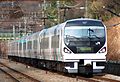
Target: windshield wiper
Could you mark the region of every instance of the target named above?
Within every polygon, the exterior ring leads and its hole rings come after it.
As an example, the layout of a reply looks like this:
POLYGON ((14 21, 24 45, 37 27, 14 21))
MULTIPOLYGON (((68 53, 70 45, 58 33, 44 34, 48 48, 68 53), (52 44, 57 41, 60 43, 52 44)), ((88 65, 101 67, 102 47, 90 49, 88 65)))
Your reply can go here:
POLYGON ((67 37, 65 38, 69 38, 80 39, 74 36, 68 35, 64 35, 67 37))
POLYGON ((90 37, 94 36, 95 38, 99 39, 101 38, 95 35, 91 35, 90 37))
POLYGON ((87 30, 90 32, 94 32, 94 30, 90 28, 87 30))
POLYGON ((99 39, 101 38, 95 35, 91 34, 91 32, 94 33, 94 30, 90 28, 88 29, 89 33, 89 38, 92 39, 90 38, 94 37, 98 39, 99 39))

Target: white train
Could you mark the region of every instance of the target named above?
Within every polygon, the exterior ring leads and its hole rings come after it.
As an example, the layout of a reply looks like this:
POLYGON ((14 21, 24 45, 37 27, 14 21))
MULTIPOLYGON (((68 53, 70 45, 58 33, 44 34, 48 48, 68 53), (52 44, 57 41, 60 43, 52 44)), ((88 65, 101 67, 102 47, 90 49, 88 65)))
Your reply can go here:
POLYGON ((79 18, 81 19, 75 19, 69 20, 63 23, 52 27, 47 29, 44 29, 41 31, 28 36, 26 36, 18 40, 17 40, 10 42, 9 43, 9 48, 8 57, 13 60, 21 62, 41 68, 53 69, 54 70, 71 73, 84 73, 89 74, 102 72, 102 71, 105 67, 106 58, 107 50, 107 44, 106 27, 100 20, 83 18, 79 18))

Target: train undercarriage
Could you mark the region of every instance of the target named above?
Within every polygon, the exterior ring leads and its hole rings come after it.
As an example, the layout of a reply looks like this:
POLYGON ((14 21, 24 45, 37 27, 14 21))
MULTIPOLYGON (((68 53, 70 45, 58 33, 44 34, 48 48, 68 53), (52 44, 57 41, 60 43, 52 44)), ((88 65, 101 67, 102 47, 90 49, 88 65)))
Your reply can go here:
MULTIPOLYGON (((33 58, 29 58, 14 56, 8 56, 9 60, 10 60, 22 63, 26 65, 31 66, 42 69, 53 71, 61 72, 68 73, 80 74, 91 75, 89 76, 93 75, 94 70, 93 69, 93 65, 87 64, 88 65, 83 65, 82 61, 77 63, 78 66, 77 67, 79 68, 75 68, 75 64, 77 64, 73 62, 68 62, 54 61, 42 60, 33 58)), ((98 72, 102 72, 102 70, 101 70, 98 72)))

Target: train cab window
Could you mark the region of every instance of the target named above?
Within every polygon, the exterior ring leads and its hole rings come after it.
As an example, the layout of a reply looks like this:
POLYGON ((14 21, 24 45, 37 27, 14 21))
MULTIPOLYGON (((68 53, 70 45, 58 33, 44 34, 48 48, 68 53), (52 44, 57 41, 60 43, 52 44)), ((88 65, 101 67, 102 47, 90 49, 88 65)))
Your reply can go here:
POLYGON ((75 21, 69 21, 66 25, 65 27, 76 26, 102 26, 103 27, 104 26, 101 21, 97 21, 85 20, 77 20, 75 21))
POLYGON ((101 49, 103 45, 104 47, 105 41, 105 28, 102 23, 103 22, 98 21, 88 20, 80 20, 82 21, 78 20, 80 21, 71 21, 66 24, 64 37, 64 41, 67 47, 74 53, 97 53, 100 49, 100 47, 101 49))

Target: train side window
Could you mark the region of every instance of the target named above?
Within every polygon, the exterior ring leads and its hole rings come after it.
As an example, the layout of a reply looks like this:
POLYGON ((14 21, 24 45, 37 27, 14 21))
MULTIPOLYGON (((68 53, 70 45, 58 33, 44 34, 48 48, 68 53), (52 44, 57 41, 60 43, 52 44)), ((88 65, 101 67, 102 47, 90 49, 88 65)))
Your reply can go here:
POLYGON ((22 50, 22 43, 19 43, 19 50, 22 50))
POLYGON ((55 48, 56 43, 55 42, 55 36, 52 36, 52 40, 51 45, 52 43, 51 47, 54 48, 55 48))
POLYGON ((59 35, 56 35, 56 48, 59 48, 59 35))
POLYGON ((47 36, 46 38, 42 38, 41 41, 41 49, 47 49, 49 46, 49 38, 47 36))
POLYGON ((43 46, 44 39, 42 38, 41 38, 41 42, 40 45, 42 50, 43 48, 44 44, 43 46))
POLYGON ((37 49, 37 40, 34 40, 33 42, 34 46, 33 44, 33 49, 37 49))
POLYGON ((19 44, 17 43, 16 51, 17 49, 18 51, 19 44))
POLYGON ((59 48, 59 35, 57 34, 57 30, 55 28, 54 32, 54 36, 53 34, 52 39, 51 45, 52 43, 51 47, 54 48, 59 48))
POLYGON ((24 42, 23 45, 23 50, 26 50, 26 42, 24 42))
POLYGON ((44 43, 45 49, 49 47, 49 38, 47 37, 45 38, 44 39, 44 43))
POLYGON ((47 30, 46 30, 40 35, 42 35, 41 40, 41 44, 40 42, 41 48, 41 49, 45 49, 49 48, 49 36, 48 38, 49 34, 47 30))
POLYGON ((32 41, 28 41, 28 49, 32 49, 32 41))
POLYGON ((59 35, 56 35, 55 38, 55 48, 59 48, 59 35))

